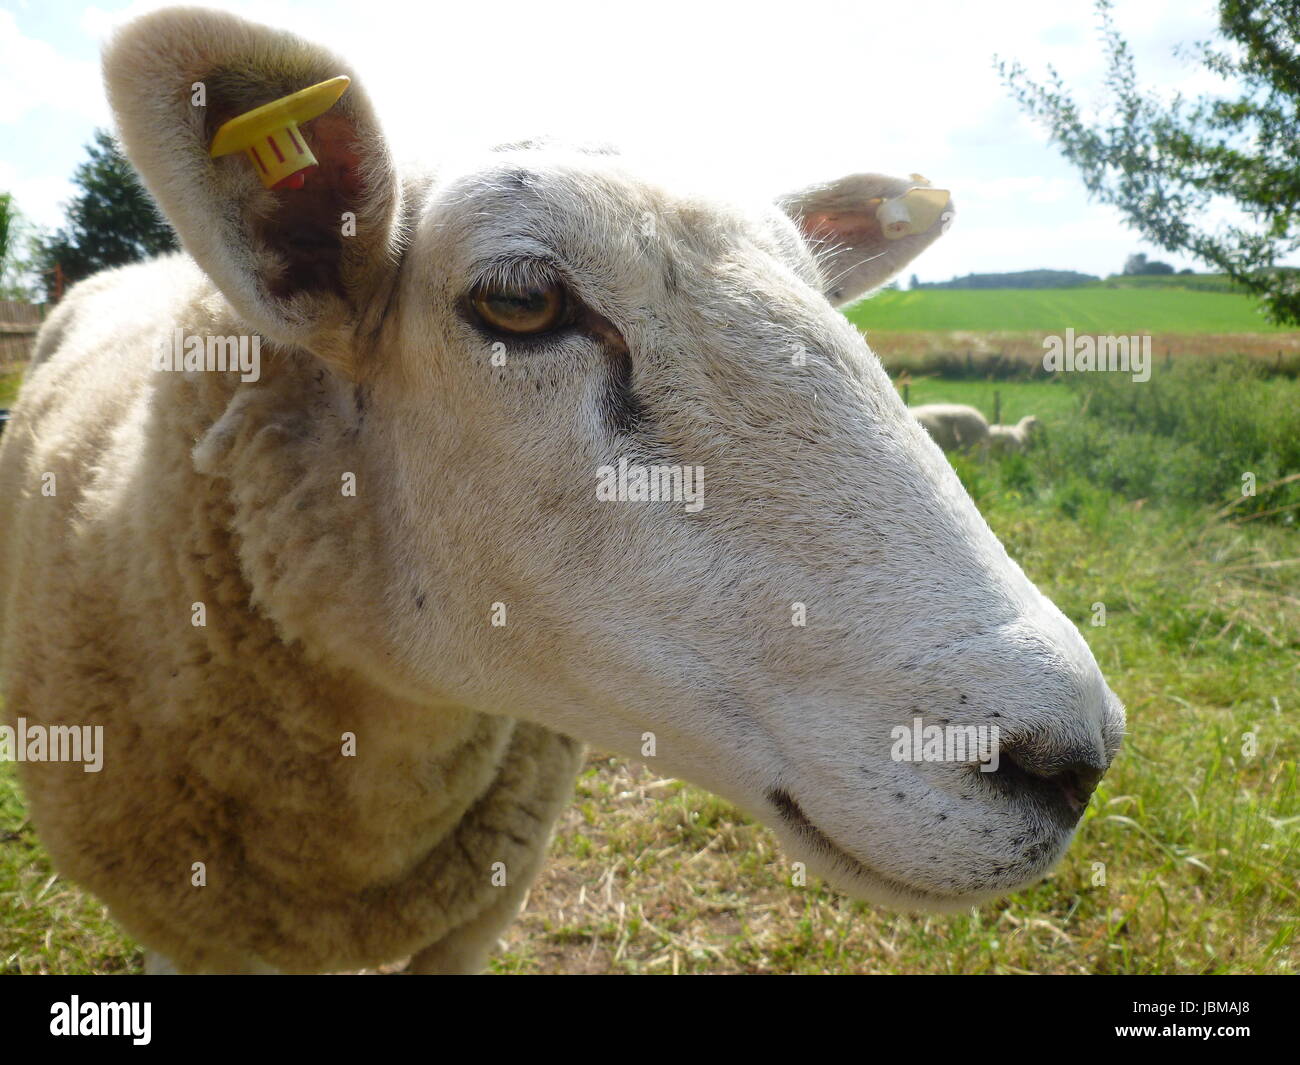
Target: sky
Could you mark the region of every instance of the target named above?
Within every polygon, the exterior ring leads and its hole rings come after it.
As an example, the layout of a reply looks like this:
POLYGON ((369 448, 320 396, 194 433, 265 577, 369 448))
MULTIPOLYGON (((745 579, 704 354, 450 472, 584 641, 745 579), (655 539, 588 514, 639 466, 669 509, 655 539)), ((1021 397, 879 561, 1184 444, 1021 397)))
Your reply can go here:
MULTIPOLYGON (((1128 255, 1141 250, 1181 268, 1202 265, 1142 243, 1113 209, 1091 202, 1077 173, 1015 104, 994 69, 994 54, 1019 61, 1038 77, 1054 65, 1085 107, 1102 102, 1103 58, 1092 0, 858 0, 852 4, 797 0, 730 2, 659 0, 637 5, 611 0, 456 0, 352 0, 221 0, 205 4, 296 31, 347 56, 371 96, 398 154, 437 159, 469 147, 538 135, 613 143, 707 172, 710 180, 773 195, 854 172, 919 173, 952 192, 958 217, 950 232, 911 266, 924 282, 970 273, 1049 268, 1118 273, 1128 255)), ((115 26, 163 2, 79 4, 62 0, 0 0, 0 183, 31 221, 55 229, 75 189, 69 181, 95 126, 112 126, 98 71, 99 45, 115 26)), ((1175 48, 1215 36, 1213 0, 1116 0, 1116 22, 1134 50, 1141 79, 1160 94, 1211 92, 1222 84, 1175 48)))

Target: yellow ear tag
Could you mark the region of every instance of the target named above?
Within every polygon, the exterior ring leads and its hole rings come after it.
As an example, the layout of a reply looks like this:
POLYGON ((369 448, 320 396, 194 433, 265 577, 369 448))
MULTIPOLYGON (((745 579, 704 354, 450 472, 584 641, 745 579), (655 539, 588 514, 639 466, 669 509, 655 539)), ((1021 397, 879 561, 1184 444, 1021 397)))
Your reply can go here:
POLYGON ((936 222, 950 203, 950 194, 945 190, 915 186, 898 196, 881 202, 875 213, 883 234, 887 240, 896 240, 906 236, 927 232, 936 222))
POLYGON ((298 128, 298 124, 317 117, 334 105, 351 83, 347 76, 338 76, 273 101, 229 120, 218 129, 211 144, 210 156, 217 157, 243 150, 266 188, 303 188, 306 170, 319 164, 298 128))

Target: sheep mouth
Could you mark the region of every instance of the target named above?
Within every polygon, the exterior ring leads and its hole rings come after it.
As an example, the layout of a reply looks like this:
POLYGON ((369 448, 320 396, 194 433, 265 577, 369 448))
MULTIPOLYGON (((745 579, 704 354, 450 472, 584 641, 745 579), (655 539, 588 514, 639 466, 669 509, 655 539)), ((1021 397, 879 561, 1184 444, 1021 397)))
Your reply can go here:
POLYGON ((948 910, 957 905, 967 905, 1014 890, 1044 875, 1057 858, 1063 845, 1072 836, 1073 818, 1067 824, 1064 816, 1049 828, 1046 837, 1029 848, 1017 872, 1021 874, 1006 884, 973 885, 965 892, 943 892, 915 886, 883 873, 852 855, 816 826, 789 792, 781 788, 772 788, 766 797, 784 825, 792 831, 807 850, 834 865, 839 872, 877 884, 901 899, 909 899, 923 908, 930 907, 948 910))
POLYGON ((915 899, 920 902, 949 903, 956 901, 957 897, 919 888, 893 878, 868 865, 847 852, 813 823, 790 793, 782 788, 772 788, 767 794, 767 799, 785 825, 791 829, 805 847, 857 878, 869 879, 902 897, 915 899))

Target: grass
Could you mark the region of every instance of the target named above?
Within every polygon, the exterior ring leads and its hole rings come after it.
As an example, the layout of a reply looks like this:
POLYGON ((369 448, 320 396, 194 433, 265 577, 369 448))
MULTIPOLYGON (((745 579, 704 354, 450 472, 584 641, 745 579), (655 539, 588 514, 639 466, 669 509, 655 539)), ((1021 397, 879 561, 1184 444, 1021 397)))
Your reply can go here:
MULTIPOLYGON (((967 330, 902 332, 872 329, 865 332, 871 347, 891 372, 973 379, 1047 379, 1055 376, 1043 368, 1044 342, 1047 332, 974 332, 967 330)), ((1182 361, 1217 361, 1227 355, 1246 357, 1274 376, 1300 377, 1300 333, 1215 334, 1211 333, 1153 333, 1150 342, 1150 363, 1154 372, 1182 361)), ((1145 359, 1146 344, 1143 340, 1141 350, 1145 359)))
POLYGON ((951 380, 923 376, 908 383, 908 399, 911 406, 918 406, 931 403, 958 403, 973 406, 982 411, 990 422, 994 422, 995 396, 1001 399, 1001 423, 1010 424, 1031 413, 1047 421, 1061 421, 1072 416, 1078 409, 1080 400, 1077 394, 1059 380, 1015 382, 980 380, 951 380))
POLYGON ((116 928, 103 905, 71 883, 56 875, 26 813, 13 763, 0 763, 0 973, 47 973, 58 974, 142 972, 143 952, 116 928))
POLYGON ((1117 335, 1156 333, 1179 334, 1209 333, 1284 334, 1291 328, 1273 325, 1259 313, 1258 302, 1243 294, 1162 287, 1130 288, 1081 287, 1064 289, 883 291, 849 309, 849 320, 869 331, 1038 331, 1058 334, 1071 327, 1078 333, 1117 335))
MULTIPOLYGON (((1241 408, 1229 374, 1216 384, 1192 377, 1137 395, 1160 415, 1145 437, 1137 432, 1119 394, 1098 399, 1060 382, 914 381, 912 402, 969 401, 990 411, 993 388, 1001 392, 1006 421, 1034 412, 1050 426, 1044 448, 984 465, 959 455, 953 461, 984 515, 1028 574, 1078 625, 1130 715, 1127 745, 1094 797, 1072 847, 1058 870, 1043 883, 974 912, 940 917, 893 914, 836 896, 817 881, 792 887, 789 863, 767 831, 709 793, 597 752, 590 756, 552 846, 548 864, 493 962, 496 972, 1226 973, 1294 973, 1300 966, 1300 574, 1296 530, 1282 511, 1256 520, 1236 509, 1111 484, 1105 462, 1070 461, 1070 450, 1095 423, 1104 434, 1091 447, 1150 452, 1152 469, 1183 455, 1180 480, 1203 481, 1217 452, 1273 446, 1258 423, 1292 403, 1286 379, 1257 380, 1256 406, 1241 408), (1242 429, 1198 450, 1195 436, 1217 403, 1242 429)), ((55 875, 24 812, 11 765, 0 766, 0 971, 115 972, 139 970, 141 953, 110 924, 100 905, 55 875)))
POLYGON ((1066 374, 1056 378, 1026 382, 963 380, 922 377, 908 381, 905 394, 913 406, 937 401, 972 404, 993 421, 999 398, 1001 422, 1012 423, 1029 413, 1039 416, 1048 428, 1048 441, 1032 465, 1022 460, 1000 466, 1022 490, 1032 484, 1039 493, 1057 498, 1104 500, 1107 494, 1164 505, 1213 504, 1231 507, 1234 517, 1292 522, 1300 508, 1300 380, 1269 376, 1257 361, 1226 356, 1212 362, 1181 362, 1158 368, 1149 381, 1135 384, 1126 374, 1066 374), (1241 487, 1246 476, 1254 480, 1255 495, 1246 496, 1241 487))
POLYGON ((22 370, 0 370, 0 409, 6 409, 12 406, 17 397, 22 374, 22 370))

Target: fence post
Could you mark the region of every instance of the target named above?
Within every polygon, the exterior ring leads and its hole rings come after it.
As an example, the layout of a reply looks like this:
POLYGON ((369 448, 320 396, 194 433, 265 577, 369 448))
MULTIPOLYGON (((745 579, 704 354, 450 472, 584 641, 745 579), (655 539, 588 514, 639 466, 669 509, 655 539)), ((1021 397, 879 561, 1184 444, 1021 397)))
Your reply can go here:
POLYGON ((910 406, 910 399, 909 395, 910 391, 910 385, 905 381, 902 386, 902 396, 905 406, 910 406))

